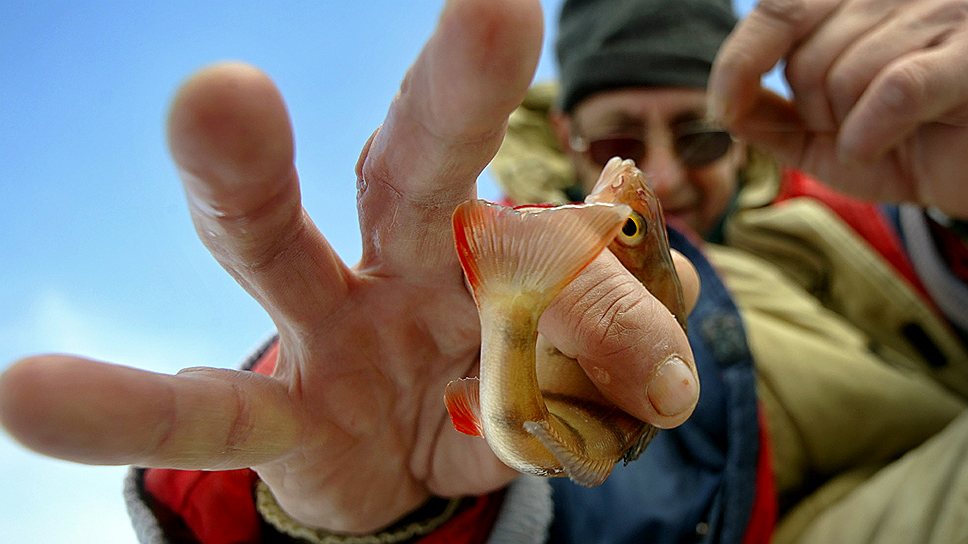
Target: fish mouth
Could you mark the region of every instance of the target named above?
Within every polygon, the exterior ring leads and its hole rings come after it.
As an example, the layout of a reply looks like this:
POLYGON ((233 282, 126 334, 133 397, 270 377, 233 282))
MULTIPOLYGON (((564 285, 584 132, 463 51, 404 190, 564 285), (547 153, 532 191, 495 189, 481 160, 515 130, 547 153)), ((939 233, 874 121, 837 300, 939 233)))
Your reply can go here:
POLYGON ((625 175, 635 175, 638 170, 634 162, 630 159, 622 159, 619 157, 613 157, 605 165, 589 196, 585 200, 586 203, 607 202, 614 200, 614 197, 626 182, 625 175))

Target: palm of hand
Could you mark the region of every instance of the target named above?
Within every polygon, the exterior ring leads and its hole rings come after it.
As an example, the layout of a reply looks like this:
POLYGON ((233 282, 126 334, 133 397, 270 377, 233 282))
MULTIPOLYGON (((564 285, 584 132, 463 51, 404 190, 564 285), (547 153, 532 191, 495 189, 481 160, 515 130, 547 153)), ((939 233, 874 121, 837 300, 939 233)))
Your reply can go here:
POLYGON ((446 381, 473 372, 479 347, 478 318, 464 286, 451 239, 450 213, 458 203, 475 195, 475 180, 499 146, 506 118, 522 98, 532 77, 541 45, 541 11, 536 1, 448 3, 433 37, 409 73, 385 123, 364 150, 357 173, 369 186, 360 196, 360 220, 364 238, 363 263, 354 271, 344 265, 302 210, 294 165, 292 131, 282 98, 267 77, 246 65, 226 64, 204 70, 185 83, 174 100, 169 119, 169 144, 186 188, 190 211, 200 237, 223 267, 267 310, 279 330, 280 352, 274 376, 199 367, 168 376, 67 356, 40 356, 14 364, 0 379, 0 421, 18 440, 41 453, 78 462, 192 469, 256 468, 286 510, 301 522, 338 531, 371 531, 390 522, 434 494, 478 493, 504 485, 512 476, 488 451, 486 444, 450 430, 441 398, 446 381))
POLYGON ((283 457, 255 468, 294 517, 305 511, 304 520, 359 531, 373 528, 360 523, 383 525, 424 502, 428 496, 486 492, 506 484, 514 473, 497 461, 483 441, 461 435, 452 429, 441 400, 445 384, 456 377, 476 374, 479 345, 478 318, 470 298, 454 269, 450 269, 450 286, 428 280, 416 286, 401 278, 357 277, 346 312, 337 317, 338 326, 318 334, 327 341, 301 352, 306 355, 293 354, 283 343, 276 373, 290 389, 290 396, 302 417, 305 439, 283 457), (378 504, 382 505, 359 519, 360 505, 378 504))
MULTIPOLYGON (((478 315, 464 285, 453 244, 450 214, 459 203, 475 196, 475 180, 500 146, 508 116, 524 97, 540 53, 542 17, 538 1, 478 0, 447 3, 436 31, 406 77, 383 125, 365 146, 357 167, 363 259, 351 270, 338 257, 301 207, 291 127, 282 97, 266 76, 247 66, 227 64, 205 69, 187 82, 175 98, 169 118, 169 143, 188 195, 189 208, 199 236, 219 262, 269 313, 279 333, 279 353, 274 375, 197 367, 169 376, 67 356, 40 356, 16 363, 0 377, 0 421, 20 442, 42 453, 82 463, 213 470, 248 467, 256 469, 287 513, 306 524, 337 531, 368 532, 383 527, 435 494, 449 496, 484 493, 506 484, 515 474, 496 459, 483 441, 453 431, 441 398, 448 380, 475 374, 480 342, 478 315)), ((617 407, 658 427, 674 427, 689 418, 698 396, 698 381, 676 379, 652 392, 662 364, 674 357, 696 374, 687 338, 673 316, 607 252, 570 284, 542 317, 542 333, 582 363, 614 377, 599 387, 617 407)), ((699 293, 696 271, 683 259, 676 266, 692 303, 699 293)))

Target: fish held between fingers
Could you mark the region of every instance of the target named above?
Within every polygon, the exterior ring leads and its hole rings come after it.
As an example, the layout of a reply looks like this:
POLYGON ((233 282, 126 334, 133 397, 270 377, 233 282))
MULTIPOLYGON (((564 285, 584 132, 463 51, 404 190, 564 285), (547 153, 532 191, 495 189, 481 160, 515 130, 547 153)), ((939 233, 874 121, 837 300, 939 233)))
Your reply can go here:
POLYGON ((656 428, 622 411, 604 397, 576 361, 561 353, 537 332, 538 319, 554 298, 607 244, 629 270, 659 298, 685 326, 685 312, 682 293, 670 255, 659 203, 632 162, 612 159, 603 171, 602 177, 586 204, 514 210, 482 201, 467 201, 454 212, 455 245, 481 317, 482 344, 480 377, 452 381, 445 390, 445 402, 456 429, 468 435, 482 436, 502 462, 522 472, 544 476, 567 476, 583 486, 601 485, 619 460, 634 461, 655 434, 656 428))

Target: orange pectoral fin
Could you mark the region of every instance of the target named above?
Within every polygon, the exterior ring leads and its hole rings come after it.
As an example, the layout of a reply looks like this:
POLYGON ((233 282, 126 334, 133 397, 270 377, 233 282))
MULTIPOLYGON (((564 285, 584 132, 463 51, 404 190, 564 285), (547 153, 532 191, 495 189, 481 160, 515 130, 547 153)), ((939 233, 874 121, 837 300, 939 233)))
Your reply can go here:
POLYGON ((444 401, 455 429, 467 435, 483 437, 483 429, 481 421, 480 393, 479 388, 479 378, 465 378, 449 382, 445 389, 444 401))

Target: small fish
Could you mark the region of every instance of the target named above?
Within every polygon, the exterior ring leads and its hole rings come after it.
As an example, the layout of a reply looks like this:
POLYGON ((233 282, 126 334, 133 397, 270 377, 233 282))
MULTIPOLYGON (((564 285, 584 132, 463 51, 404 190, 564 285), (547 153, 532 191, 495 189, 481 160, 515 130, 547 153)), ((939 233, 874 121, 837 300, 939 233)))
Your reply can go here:
MULTIPOLYGON (((687 330, 687 312, 680 280, 671 256, 669 239, 660 202, 648 183, 642 171, 638 169, 633 161, 613 157, 605 166, 600 177, 589 196, 585 198, 586 203, 623 203, 633 208, 623 227, 608 248, 619 260, 675 317, 683 330, 687 330)), ((622 455, 626 464, 638 458, 659 429, 640 421, 643 427, 640 435, 622 455)), ((551 381, 562 373, 551 373, 548 381, 539 380, 543 390, 551 390, 553 386, 551 381)))
POLYGON ((661 302, 665 305, 676 318, 682 328, 686 330, 687 314, 681 284, 672 260, 668 236, 661 206, 658 199, 648 184, 644 175, 631 160, 622 160, 615 156, 606 164, 600 177, 589 196, 585 199, 586 203, 622 203, 631 207, 632 211, 620 232, 608 247, 624 266, 661 302))
POLYGON ((581 485, 594 486, 603 483, 619 459, 633 460, 655 434, 655 428, 622 411, 605 399, 575 360, 568 358, 537 333, 537 320, 558 293, 608 244, 639 281, 660 283, 663 295, 655 294, 684 322, 684 306, 657 202, 633 162, 610 160, 593 192, 584 205, 513 210, 481 201, 468 201, 457 208, 453 220, 457 250, 480 313, 482 329, 481 377, 452 381, 445 390, 445 402, 456 430, 485 438, 492 450, 505 464, 522 472, 544 476, 567 476, 581 485))

